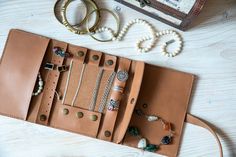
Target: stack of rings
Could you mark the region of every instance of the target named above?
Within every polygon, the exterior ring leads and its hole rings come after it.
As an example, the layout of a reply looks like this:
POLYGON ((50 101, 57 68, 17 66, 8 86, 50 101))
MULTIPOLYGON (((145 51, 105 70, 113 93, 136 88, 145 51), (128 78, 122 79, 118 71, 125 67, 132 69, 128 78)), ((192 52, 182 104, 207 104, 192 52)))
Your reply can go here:
POLYGON ((54 13, 58 21, 66 27, 67 29, 76 34, 87 34, 97 41, 102 42, 121 41, 127 33, 131 26, 138 24, 145 26, 150 33, 150 35, 144 37, 137 41, 135 46, 137 51, 141 53, 146 53, 152 50, 157 43, 158 39, 166 35, 172 35, 173 39, 169 41, 165 42, 161 45, 161 51, 162 55, 169 57, 174 57, 182 51, 183 47, 183 41, 179 33, 173 30, 166 30, 157 32, 153 26, 148 22, 144 20, 140 19, 136 19, 132 20, 125 25, 121 30, 120 27, 120 20, 119 15, 115 12, 111 10, 104 8, 99 8, 95 1, 91 0, 79 0, 84 4, 85 8, 85 15, 79 23, 74 25, 69 22, 67 18, 67 11, 68 7, 74 0, 58 0, 54 7, 54 13), (101 24, 101 12, 106 12, 110 14, 115 18, 117 25, 116 31, 109 27, 103 26, 104 27, 99 27, 101 24), (107 39, 103 39, 95 37, 95 34, 100 33, 104 33, 102 32, 107 32, 112 36, 107 39), (177 49, 172 52, 167 52, 167 47, 174 42, 178 43, 177 49), (95 21, 92 26, 89 26, 89 22, 93 14, 96 14, 95 21), (150 42, 145 46, 143 46, 143 43, 147 41, 150 42), (59 10, 60 14, 56 14, 59 10), (85 26, 84 29, 80 27, 85 26))

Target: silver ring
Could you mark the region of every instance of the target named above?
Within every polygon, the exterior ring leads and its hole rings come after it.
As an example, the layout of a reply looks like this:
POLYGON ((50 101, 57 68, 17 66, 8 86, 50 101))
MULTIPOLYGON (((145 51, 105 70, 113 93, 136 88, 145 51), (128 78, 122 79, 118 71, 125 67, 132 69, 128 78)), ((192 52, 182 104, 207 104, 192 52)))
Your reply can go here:
POLYGON ((124 89, 123 87, 118 86, 114 86, 113 89, 113 91, 117 91, 118 92, 123 93, 124 89))

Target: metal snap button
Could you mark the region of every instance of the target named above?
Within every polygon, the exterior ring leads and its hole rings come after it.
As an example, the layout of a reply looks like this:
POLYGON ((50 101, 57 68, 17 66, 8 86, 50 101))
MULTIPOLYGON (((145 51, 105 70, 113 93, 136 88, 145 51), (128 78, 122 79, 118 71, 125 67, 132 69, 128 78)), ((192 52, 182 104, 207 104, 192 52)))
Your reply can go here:
POLYGON ((84 116, 83 112, 77 112, 76 116, 78 117, 76 118, 82 118, 84 116))
POLYGON ((47 120, 47 116, 43 114, 41 115, 40 116, 40 121, 46 121, 47 120))
POLYGON ((111 136, 111 132, 107 130, 107 131, 104 132, 105 137, 110 137, 111 136))
POLYGON ((83 57, 84 56, 84 52, 82 51, 78 51, 77 54, 78 57, 83 57))
POLYGON ((108 60, 107 59, 106 64, 110 66, 114 64, 113 60, 108 60))
POLYGON ((91 115, 90 118, 92 121, 96 121, 98 119, 97 115, 91 115))
POLYGON ((63 109, 63 114, 66 115, 70 114, 69 113, 69 110, 66 108, 63 109))
POLYGON ((93 55, 92 58, 95 62, 96 61, 99 59, 99 56, 97 55, 93 55))

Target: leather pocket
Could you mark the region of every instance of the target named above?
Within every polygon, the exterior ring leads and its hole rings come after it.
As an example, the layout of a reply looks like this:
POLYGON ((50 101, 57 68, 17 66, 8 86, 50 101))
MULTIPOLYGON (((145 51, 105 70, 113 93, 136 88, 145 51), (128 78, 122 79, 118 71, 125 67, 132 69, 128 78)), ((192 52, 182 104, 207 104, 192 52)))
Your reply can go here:
POLYGON ((131 69, 131 73, 133 73, 133 75, 131 79, 129 79, 133 81, 127 84, 130 84, 129 91, 127 94, 126 101, 125 100, 126 104, 125 107, 121 108, 116 125, 115 132, 113 139, 113 142, 118 143, 120 143, 123 139, 124 137, 129 124, 137 101, 141 86, 143 78, 143 76, 145 68, 145 63, 143 62, 132 62, 136 64, 133 66, 132 64, 131 69))
MULTIPOLYGON (((154 66, 146 64, 142 84, 136 106, 134 107, 137 109, 141 109, 145 116, 141 116, 135 113, 133 113, 131 120, 129 125, 136 127, 139 129, 141 136, 146 138, 149 143, 159 145, 163 137, 169 135, 168 131, 164 130, 161 121, 148 122, 146 115, 154 115, 160 117, 166 121, 171 123, 173 129, 175 133, 172 140, 171 144, 167 145, 162 145, 157 153, 169 156, 177 156, 178 149, 179 149, 182 132, 187 109, 188 106, 193 84, 194 76, 190 74, 180 72, 173 70, 168 69, 154 66)), ((131 136, 127 133, 124 139, 123 144, 133 147, 137 147, 137 145, 140 139, 135 137, 131 136)))
POLYGON ((3 55, 0 66, 0 99, 1 101, 0 106, 0 110, 1 114, 20 119, 26 120, 27 115, 35 83, 37 78, 38 72, 50 40, 50 39, 29 33, 17 30, 11 30, 9 34, 8 40, 4 50, 3 55))
POLYGON ((54 116, 56 116, 53 121, 53 127, 71 131, 77 133, 92 137, 96 137, 97 135, 100 122, 101 118, 101 113, 90 111, 80 108, 76 107, 72 107, 67 105, 60 105, 59 109, 57 110, 57 114, 54 116))

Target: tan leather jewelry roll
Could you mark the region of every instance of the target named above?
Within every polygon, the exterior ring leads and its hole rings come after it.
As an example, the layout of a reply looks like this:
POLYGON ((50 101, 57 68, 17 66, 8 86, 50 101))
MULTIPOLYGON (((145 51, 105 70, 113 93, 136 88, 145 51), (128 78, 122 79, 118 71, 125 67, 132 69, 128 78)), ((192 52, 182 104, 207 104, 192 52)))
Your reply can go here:
POLYGON ((221 145, 217 136, 213 130, 205 123, 199 119, 187 113, 191 93, 194 80, 194 76, 190 74, 147 64, 143 62, 131 60, 124 58, 110 55, 41 36, 19 30, 13 29, 9 34, 0 64, 0 114, 10 117, 72 132, 132 147, 138 147, 140 144, 140 136, 145 137, 148 141, 150 147, 146 150, 151 150, 151 146, 155 145, 155 153, 173 157, 177 156, 180 145, 184 123, 188 122, 205 128, 212 132, 218 142, 221 156, 223 156, 221 145), (158 115, 162 120, 157 122, 155 117, 147 115, 158 115), (130 126, 134 126, 139 129, 139 134, 135 130, 130 129, 130 126), (173 133, 170 136, 167 131, 171 125, 173 133), (42 78, 43 86, 39 79, 39 75, 42 78), (166 121, 168 125, 164 125, 164 130, 162 123, 166 124, 166 121), (35 91, 36 95, 32 96, 35 91), (137 137, 131 136, 135 134, 137 137), (127 130, 131 131, 132 135, 127 130))

